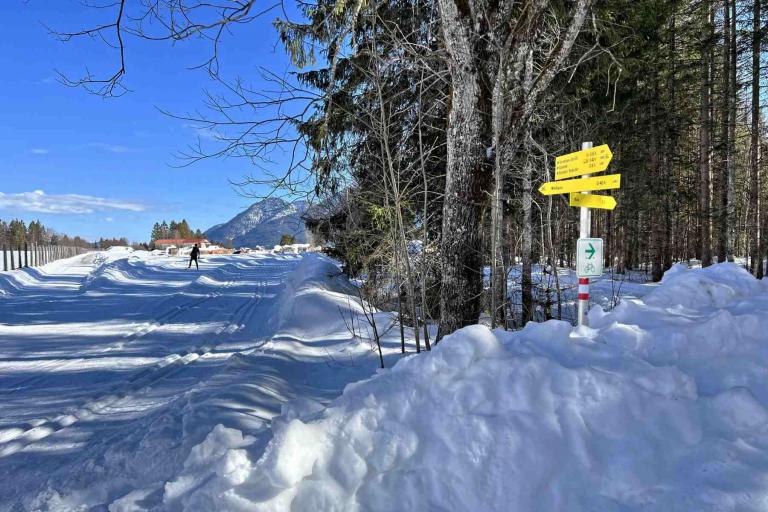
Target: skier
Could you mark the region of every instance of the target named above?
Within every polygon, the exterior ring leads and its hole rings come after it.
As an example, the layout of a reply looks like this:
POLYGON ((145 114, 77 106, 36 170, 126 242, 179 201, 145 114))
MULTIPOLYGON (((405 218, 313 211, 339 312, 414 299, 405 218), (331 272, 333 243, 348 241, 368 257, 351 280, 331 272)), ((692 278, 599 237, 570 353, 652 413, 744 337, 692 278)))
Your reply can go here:
POLYGON ((189 263, 188 268, 191 268, 191 265, 194 260, 197 269, 199 270, 199 266, 198 261, 199 252, 198 244, 195 244, 191 251, 190 255, 190 259, 189 263))

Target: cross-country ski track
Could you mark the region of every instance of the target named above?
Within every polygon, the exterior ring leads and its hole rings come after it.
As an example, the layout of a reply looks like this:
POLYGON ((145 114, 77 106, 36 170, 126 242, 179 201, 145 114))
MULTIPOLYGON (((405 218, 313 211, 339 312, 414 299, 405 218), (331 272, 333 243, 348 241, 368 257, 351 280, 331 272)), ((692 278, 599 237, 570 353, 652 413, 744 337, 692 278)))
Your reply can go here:
MULTIPOLYGON (((200 270, 186 268, 184 259, 118 249, 76 257, 38 269, 2 274, 0 310, 0 510, 69 510, 106 506, 139 489, 145 506, 160 505, 165 483, 180 472, 191 448, 203 441, 216 425, 262 433, 267 442, 270 419, 299 396, 299 404, 326 403, 339 394, 346 384, 375 373, 378 359, 368 343, 352 337, 342 311, 357 309, 344 290, 350 286, 331 262, 317 256, 245 255, 203 258, 200 270), (293 303, 306 293, 315 294, 312 308, 293 303)), ((390 360, 399 344, 393 328, 386 345, 390 360)), ((390 320, 382 313, 382 326, 390 320)))

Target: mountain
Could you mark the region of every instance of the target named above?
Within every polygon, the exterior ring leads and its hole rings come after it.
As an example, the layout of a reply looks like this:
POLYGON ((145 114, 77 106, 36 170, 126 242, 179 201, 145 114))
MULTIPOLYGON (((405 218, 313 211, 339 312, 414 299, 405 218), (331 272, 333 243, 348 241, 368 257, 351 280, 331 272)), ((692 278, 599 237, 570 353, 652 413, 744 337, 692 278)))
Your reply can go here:
POLYGON ((288 202, 278 198, 269 198, 254 204, 225 223, 214 226, 205 231, 205 235, 209 240, 221 243, 231 240, 235 247, 247 246, 252 247, 258 245, 269 247, 278 244, 282 235, 287 234, 294 235, 297 243, 306 243, 308 237, 304 222, 300 217, 307 210, 307 202, 302 200, 292 202, 288 202))

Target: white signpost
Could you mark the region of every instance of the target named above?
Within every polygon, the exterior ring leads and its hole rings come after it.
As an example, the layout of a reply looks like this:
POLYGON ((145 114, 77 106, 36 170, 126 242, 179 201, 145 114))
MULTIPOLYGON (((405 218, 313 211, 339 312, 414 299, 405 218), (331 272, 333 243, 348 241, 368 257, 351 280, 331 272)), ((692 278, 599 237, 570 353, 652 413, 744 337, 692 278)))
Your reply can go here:
POLYGON ((587 325, 586 311, 589 303, 589 278, 601 276, 603 271, 603 240, 599 238, 590 238, 591 218, 591 208, 613 210, 616 206, 615 198, 603 195, 592 195, 589 191, 619 189, 621 184, 621 174, 615 174, 593 177, 591 173, 599 173, 606 170, 612 158, 612 153, 608 145, 604 144, 595 148, 591 142, 583 142, 580 151, 560 156, 555 159, 555 180, 540 185, 539 192, 545 195, 570 194, 570 206, 580 207, 579 226, 579 238, 577 244, 577 273, 579 282, 578 295, 578 325, 587 325))

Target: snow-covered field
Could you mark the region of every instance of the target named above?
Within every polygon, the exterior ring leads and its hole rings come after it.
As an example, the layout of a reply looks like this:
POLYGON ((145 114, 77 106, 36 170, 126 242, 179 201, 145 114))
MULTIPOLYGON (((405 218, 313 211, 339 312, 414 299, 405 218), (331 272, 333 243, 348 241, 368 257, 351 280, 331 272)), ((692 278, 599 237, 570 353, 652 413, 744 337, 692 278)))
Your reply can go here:
MULTIPOLYGON (((95 510, 176 509, 183 506, 185 495, 216 474, 225 478, 229 443, 248 443, 251 456, 256 457, 270 436, 270 419, 284 407, 315 408, 337 396, 345 384, 374 374, 379 361, 367 342, 353 339, 340 312, 357 309, 347 293, 352 289, 331 262, 319 257, 256 255, 205 257, 199 271, 186 269, 186 260, 120 249, 76 257, 37 268, 0 274, 0 510, 95 510), (203 443, 226 443, 206 453, 203 443)), ((392 360, 399 345, 394 328, 387 340, 386 353, 392 360)))
MULTIPOLYGON (((186 270, 183 260, 148 255, 108 253, 75 258, 12 278, 0 272, 0 353, 0 510, 379 511, 765 511, 768 504, 768 280, 757 281, 737 265, 724 264, 702 269, 671 268, 660 285, 641 285, 609 312, 597 305, 590 311, 590 327, 575 328, 563 321, 532 323, 517 332, 491 331, 481 326, 469 326, 444 339, 431 353, 405 358, 381 373, 367 343, 353 340, 339 311, 350 307, 350 287, 331 262, 316 256, 229 256, 204 260, 200 273, 186 270)), ((395 332, 387 337, 388 368, 397 360, 395 332)))

